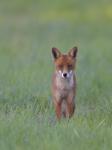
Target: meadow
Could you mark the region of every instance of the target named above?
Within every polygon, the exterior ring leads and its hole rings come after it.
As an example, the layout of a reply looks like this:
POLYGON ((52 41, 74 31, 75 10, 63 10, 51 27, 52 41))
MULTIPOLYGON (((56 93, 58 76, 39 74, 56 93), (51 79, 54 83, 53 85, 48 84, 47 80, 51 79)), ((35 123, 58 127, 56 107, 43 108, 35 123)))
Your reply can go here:
POLYGON ((71 1, 63 0, 59 1, 43 0, 31 0, 1 0, 0 3, 0 150, 79 150, 112 150, 112 4, 111 0, 96 0, 92 1, 86 0, 69 0, 71 1), (51 77, 54 69, 53 60, 51 54, 51 48, 55 46, 63 52, 66 52, 74 46, 78 46, 77 69, 76 67, 77 84, 76 111, 74 117, 69 120, 63 120, 59 122, 56 121, 54 110, 51 99, 51 77))

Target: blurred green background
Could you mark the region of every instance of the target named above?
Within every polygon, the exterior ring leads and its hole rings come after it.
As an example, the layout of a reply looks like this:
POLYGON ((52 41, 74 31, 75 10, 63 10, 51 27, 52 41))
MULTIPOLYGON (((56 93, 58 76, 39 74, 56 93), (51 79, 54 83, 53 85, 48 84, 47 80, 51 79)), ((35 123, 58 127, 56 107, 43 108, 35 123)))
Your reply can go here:
POLYGON ((43 149, 47 150, 54 149, 68 149, 83 149, 93 149, 97 150, 102 149, 112 149, 111 138, 112 140, 112 68, 112 0, 96 0, 92 1, 88 0, 63 0, 59 1, 45 0, 0 0, 0 144, 1 150, 43 149), (52 108, 50 87, 53 68, 53 63, 51 53, 51 48, 55 46, 63 52, 66 52, 74 46, 78 47, 77 67, 76 71, 77 77, 77 90, 76 103, 77 107, 75 116, 69 122, 64 120, 59 123, 55 121, 54 109, 52 108))

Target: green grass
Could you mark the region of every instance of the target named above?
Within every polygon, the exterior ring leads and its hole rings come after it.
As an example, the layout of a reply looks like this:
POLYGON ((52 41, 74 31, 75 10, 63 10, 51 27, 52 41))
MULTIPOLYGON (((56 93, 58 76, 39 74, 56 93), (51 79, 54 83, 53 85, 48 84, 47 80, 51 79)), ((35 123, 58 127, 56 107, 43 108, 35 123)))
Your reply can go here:
POLYGON ((36 1, 24 0, 14 0, 16 1, 1 0, 0 3, 0 150, 47 150, 74 150, 72 149, 81 150, 112 150, 112 83, 112 41, 111 43, 112 35, 112 2, 109 0, 105 1, 99 0, 100 1, 78 0, 69 0, 56 1, 46 0, 48 1, 40 0, 36 1), (79 48, 77 60, 77 68, 76 72, 77 76, 77 85, 76 108, 75 116, 70 120, 63 120, 60 122, 56 122, 54 111, 51 100, 51 92, 50 90, 51 78, 53 70, 53 66, 51 54, 51 49, 53 46, 58 47, 63 52, 67 52, 70 47, 77 46, 79 48))

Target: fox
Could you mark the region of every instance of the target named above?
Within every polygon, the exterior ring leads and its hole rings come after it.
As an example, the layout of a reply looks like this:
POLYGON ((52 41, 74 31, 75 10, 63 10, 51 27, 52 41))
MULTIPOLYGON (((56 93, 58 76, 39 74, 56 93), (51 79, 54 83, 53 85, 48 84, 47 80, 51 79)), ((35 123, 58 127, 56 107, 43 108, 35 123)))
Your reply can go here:
POLYGON ((78 48, 76 47, 71 48, 67 54, 62 54, 58 48, 53 47, 52 50, 52 54, 55 68, 54 71, 52 78, 51 86, 52 94, 52 99, 54 106, 57 119, 59 120, 62 118, 68 118, 68 119, 72 117, 75 111, 75 105, 76 87, 76 77, 75 73, 76 65, 76 59, 78 48))

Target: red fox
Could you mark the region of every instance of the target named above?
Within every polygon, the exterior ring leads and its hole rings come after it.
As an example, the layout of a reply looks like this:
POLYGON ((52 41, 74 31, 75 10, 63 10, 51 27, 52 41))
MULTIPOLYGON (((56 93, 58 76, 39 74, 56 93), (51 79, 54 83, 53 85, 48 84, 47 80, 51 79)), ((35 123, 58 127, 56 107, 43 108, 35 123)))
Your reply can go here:
POLYGON ((52 80, 52 91, 53 103, 54 105, 57 118, 59 120, 63 117, 68 118, 72 117, 73 113, 74 115, 75 107, 75 102, 76 88, 76 79, 74 71, 75 70, 76 60, 77 51, 78 51, 77 47, 72 48, 68 53, 69 54, 62 54, 58 49, 53 47, 52 50, 52 54, 54 59, 55 69, 52 80))

